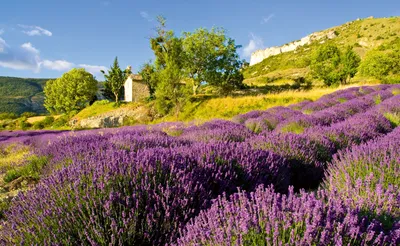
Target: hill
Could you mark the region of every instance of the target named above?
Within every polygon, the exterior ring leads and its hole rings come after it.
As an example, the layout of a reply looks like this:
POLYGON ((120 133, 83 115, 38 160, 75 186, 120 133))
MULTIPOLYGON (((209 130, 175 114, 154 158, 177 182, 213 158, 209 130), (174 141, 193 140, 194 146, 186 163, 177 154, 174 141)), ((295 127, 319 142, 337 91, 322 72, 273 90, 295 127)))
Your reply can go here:
POLYGON ((0 76, 0 114, 5 112, 10 113, 20 114, 24 112, 34 112, 40 114, 42 114, 47 112, 43 105, 44 98, 43 89, 45 84, 49 79, 18 78, 16 77, 6 77, 0 76))
MULTIPOLYGON (((276 48, 287 48, 296 45, 297 47, 295 50, 270 56, 260 62, 248 67, 244 70, 245 82, 251 85, 264 85, 280 79, 292 79, 301 76, 306 76, 310 62, 310 57, 316 49, 324 43, 331 42, 343 49, 347 46, 353 46, 355 51, 363 58, 367 52, 378 47, 386 49, 391 46, 400 44, 400 39, 397 34, 400 33, 400 17, 378 18, 370 18, 356 20, 309 35, 310 36, 318 37, 313 39, 310 42, 303 45, 299 45, 304 38, 276 48)), ((273 50, 265 54, 269 55, 274 53, 273 50)), ((252 55, 256 55, 261 51, 257 51, 252 55)))

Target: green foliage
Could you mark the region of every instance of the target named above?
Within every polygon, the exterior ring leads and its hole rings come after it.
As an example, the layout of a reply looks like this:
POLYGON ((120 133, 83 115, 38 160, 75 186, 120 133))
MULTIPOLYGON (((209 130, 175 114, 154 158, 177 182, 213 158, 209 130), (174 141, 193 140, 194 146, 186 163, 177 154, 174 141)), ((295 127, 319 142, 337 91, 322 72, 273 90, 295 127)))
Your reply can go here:
POLYGON ((67 115, 63 115, 54 120, 54 124, 53 122, 52 127, 57 128, 63 127, 68 125, 68 123, 70 119, 71 118, 67 115))
POLYGON ((209 30, 201 28, 192 33, 188 32, 183 33, 181 38, 175 36, 173 30, 166 30, 166 20, 162 17, 158 17, 159 26, 157 28, 157 35, 150 40, 151 47, 154 52, 156 58, 153 64, 148 63, 144 64, 140 72, 144 80, 149 85, 150 93, 156 97, 155 106, 159 114, 164 115, 170 113, 174 108, 174 114, 178 114, 183 108, 190 98, 190 90, 192 90, 192 94, 196 94, 202 84, 219 88, 219 93, 225 94, 234 89, 242 88, 243 77, 240 70, 243 64, 236 51, 239 46, 235 45, 234 40, 227 37, 224 30, 216 28, 209 30))
POLYGON ((48 161, 47 157, 40 157, 32 156, 25 165, 12 169, 6 172, 5 176, 3 178, 4 182, 8 183, 18 178, 23 177, 28 177, 36 179, 39 179, 42 168, 46 165, 48 161))
POLYGON ((147 84, 149 90, 150 96, 151 97, 153 97, 156 89, 158 80, 155 66, 149 62, 146 62, 141 68, 139 72, 139 73, 142 77, 143 81, 147 84))
POLYGON ((0 120, 11 119, 15 119, 19 117, 14 113, 0 113, 0 120))
POLYGON ((46 85, 44 89, 45 95, 45 106, 50 112, 55 113, 68 113, 72 111, 82 109, 88 105, 91 100, 93 100, 97 91, 97 82, 93 76, 93 75, 87 72, 83 68, 79 69, 74 68, 70 71, 62 75, 62 77, 55 80, 49 80, 46 85))
POLYGON ((27 122, 27 118, 26 117, 22 117, 18 119, 16 123, 16 128, 19 129, 26 130, 32 126, 31 124, 27 122))
POLYGON ((188 100, 190 94, 190 90, 187 85, 188 84, 183 83, 183 73, 181 68, 175 59, 171 59, 167 57, 166 60, 165 69, 162 70, 159 75, 160 81, 156 91, 156 101, 155 105, 157 110, 161 115, 165 115, 169 113, 173 108, 176 115, 181 111, 188 100))
POLYGON ((344 76, 346 76, 345 80, 347 80, 347 78, 353 78, 357 72, 359 66, 361 61, 361 59, 359 55, 352 50, 354 49, 350 46, 349 45, 346 49, 346 50, 341 59, 341 60, 343 67, 344 76))
POLYGON ((292 132, 290 133, 300 134, 304 132, 305 128, 306 127, 301 124, 300 124, 297 122, 291 122, 284 126, 280 129, 281 132, 285 133, 292 132))
POLYGON ((124 71, 120 69, 118 62, 118 58, 116 57, 113 64, 107 74, 102 70, 100 71, 104 74, 105 80, 104 87, 104 93, 106 97, 109 96, 110 92, 111 92, 116 103, 118 103, 119 99, 119 98, 122 94, 122 89, 125 82, 131 73, 131 69, 129 68, 125 69, 124 71))
POLYGON ((324 45, 317 49, 311 60, 311 69, 312 73, 315 78, 323 80, 325 84, 329 86, 337 83, 342 80, 344 76, 341 70, 341 53, 338 47, 332 44, 324 45))
POLYGON ((369 76, 374 77, 379 79, 383 79, 390 75, 396 75, 400 74, 400 57, 399 50, 386 51, 381 48, 379 49, 368 52, 365 58, 361 64, 360 67, 361 74, 365 76, 369 76))
POLYGON ((330 43, 322 46, 317 49, 312 58, 310 67, 313 75, 316 78, 323 80, 325 84, 329 86, 341 82, 342 84, 346 83, 347 79, 354 77, 357 72, 360 62, 360 57, 353 51, 352 47, 349 46, 343 54, 340 50, 336 45, 330 43))
POLYGON ((239 60, 239 56, 236 49, 241 47, 236 45, 233 39, 227 37, 225 32, 223 29, 213 28, 209 30, 201 28, 192 33, 184 32, 182 40, 183 50, 185 54, 185 60, 184 69, 193 83, 193 94, 196 95, 197 90, 202 83, 205 83, 219 87, 224 91, 228 91, 241 86, 242 85, 243 77, 240 71, 243 62, 239 60))
POLYGON ((162 16, 157 16, 157 20, 159 24, 156 28, 157 34, 156 36, 150 39, 150 44, 156 58, 155 61, 155 68, 158 70, 165 68, 166 64, 166 54, 168 54, 171 59, 174 52, 177 56, 182 54, 178 54, 174 51, 176 44, 176 39, 174 32, 171 30, 166 30, 166 19, 162 16))
POLYGON ((395 128, 399 126, 400 126, 400 113, 386 113, 385 112, 384 117, 389 120, 393 128, 395 128))
POLYGON ((25 112, 21 114, 21 117, 26 117, 27 118, 37 116, 37 113, 33 112, 25 112))

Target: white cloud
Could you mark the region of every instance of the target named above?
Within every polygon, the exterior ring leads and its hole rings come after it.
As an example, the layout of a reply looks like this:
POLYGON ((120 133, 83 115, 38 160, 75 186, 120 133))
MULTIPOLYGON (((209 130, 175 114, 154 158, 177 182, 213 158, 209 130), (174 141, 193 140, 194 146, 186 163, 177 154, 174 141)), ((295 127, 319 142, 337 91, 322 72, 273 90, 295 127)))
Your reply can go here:
POLYGON ((93 65, 83 64, 79 64, 79 67, 83 68, 87 71, 93 74, 98 74, 102 73, 99 71, 102 70, 106 71, 107 69, 107 67, 103 66, 93 65))
POLYGON ((39 54, 39 50, 34 47, 33 46, 30 42, 26 43, 25 43, 21 45, 22 48, 30 52, 34 53, 39 54))
POLYGON ((4 39, 0 38, 0 53, 4 52, 5 49, 7 45, 4 39))
POLYGON ((51 32, 48 30, 38 26, 31 26, 19 24, 18 26, 26 30, 21 31, 29 36, 41 36, 43 35, 48 36, 52 36, 52 32, 51 32))
POLYGON ((150 15, 145 11, 141 11, 140 13, 141 17, 145 19, 150 22, 154 20, 150 17, 150 15))
POLYGON ((250 57, 253 52, 264 47, 263 39, 257 36, 252 33, 250 33, 250 36, 251 38, 248 44, 248 45, 245 46, 243 50, 243 55, 246 57, 250 57))
POLYGON ((4 32, 4 29, 0 29, 0 35, 4 34, 5 30, 4 32))
POLYGON ((261 22, 261 24, 266 24, 276 15, 273 14, 268 15, 270 16, 264 17, 263 18, 261 22))
POLYGON ((79 67, 84 68, 93 75, 102 73, 99 70, 107 70, 107 67, 103 66, 96 65, 80 64, 78 65, 68 61, 64 60, 42 60, 40 57, 40 51, 36 48, 29 42, 23 44, 14 48, 7 44, 4 39, 0 38, 0 67, 9 68, 19 70, 30 70, 36 73, 40 72, 42 68, 50 70, 61 71, 67 71, 75 67, 79 67))
POLYGON ((40 61, 39 50, 33 47, 33 45, 29 43, 24 44, 15 48, 8 45, 4 40, 0 38, 0 66, 2 67, 14 69, 19 70, 31 70, 35 72, 40 72, 40 61))
POLYGON ((52 70, 61 71, 65 71, 69 70, 75 66, 74 63, 69 62, 65 60, 57 60, 53 61, 47 60, 45 60, 41 62, 41 66, 42 66, 47 69, 52 70))

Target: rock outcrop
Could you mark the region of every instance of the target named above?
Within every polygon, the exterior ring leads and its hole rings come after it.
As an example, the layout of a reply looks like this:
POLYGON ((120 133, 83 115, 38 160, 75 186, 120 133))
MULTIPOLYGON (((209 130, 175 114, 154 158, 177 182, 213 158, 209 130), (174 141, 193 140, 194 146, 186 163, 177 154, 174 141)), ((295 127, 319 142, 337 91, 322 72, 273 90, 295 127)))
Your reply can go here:
POLYGON ((319 32, 313 33, 297 41, 292 42, 279 47, 278 46, 272 47, 267 48, 263 50, 258 50, 252 53, 250 61, 250 66, 256 64, 269 57, 272 56, 287 52, 293 51, 297 49, 297 47, 312 43, 313 41, 317 41, 323 39, 323 38, 332 39, 336 37, 336 33, 332 30, 327 33, 325 32, 319 32))
POLYGON ((109 128, 123 126, 125 121, 135 122, 140 123, 145 123, 151 121, 153 117, 150 109, 144 106, 140 106, 134 109, 126 108, 122 108, 109 112, 99 115, 80 120, 76 119, 72 119, 70 122, 70 125, 75 128, 109 128))

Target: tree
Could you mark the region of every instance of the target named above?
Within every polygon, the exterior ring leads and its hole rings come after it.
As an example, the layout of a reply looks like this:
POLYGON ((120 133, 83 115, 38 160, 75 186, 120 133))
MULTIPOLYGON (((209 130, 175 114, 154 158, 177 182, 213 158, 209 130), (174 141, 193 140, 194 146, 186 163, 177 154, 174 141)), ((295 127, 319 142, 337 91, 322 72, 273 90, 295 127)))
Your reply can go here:
POLYGON ((70 71, 63 74, 60 78, 53 80, 49 80, 44 87, 45 99, 44 105, 50 113, 68 113, 75 110, 80 110, 87 106, 91 100, 95 97, 97 90, 97 82, 93 76, 93 75, 86 71, 82 68, 78 69, 75 68, 70 71))
MULTIPOLYGON (((151 38, 150 41, 151 48, 153 51, 156 57, 154 65, 157 70, 165 68, 166 64, 166 56, 168 53, 170 59, 174 59, 171 53, 176 48, 177 38, 172 30, 166 30, 166 19, 162 16, 157 16, 157 20, 159 24, 156 28, 157 34, 156 36, 151 38)), ((176 54, 175 55, 180 57, 182 54, 176 54)), ((175 61, 178 66, 179 61, 175 61)))
POLYGON ((165 115, 169 113, 173 109, 175 109, 175 114, 178 114, 184 106, 187 101, 189 97, 190 93, 186 86, 183 82, 184 76, 181 68, 174 58, 173 60, 166 55, 165 64, 165 68, 160 73, 159 77, 160 81, 155 94, 156 96, 156 109, 160 114, 165 115))
POLYGON ((341 53, 337 46, 331 44, 327 44, 329 45, 324 45, 318 48, 314 54, 312 58, 310 67, 314 77, 323 80, 325 84, 329 86, 338 82, 342 80, 343 76, 344 76, 340 68, 341 62, 341 53))
POLYGON ((124 71, 120 69, 118 62, 118 58, 116 57, 113 64, 107 74, 102 70, 100 71, 104 74, 105 80, 105 90, 111 90, 114 96, 116 104, 117 103, 118 103, 121 90, 126 80, 129 76, 131 74, 131 70, 128 68, 124 70, 124 71))
POLYGON ((238 75, 242 66, 242 64, 237 53, 237 48, 241 47, 236 45, 234 40, 227 37, 225 32, 223 29, 213 28, 209 30, 201 28, 192 33, 184 32, 182 40, 183 50, 185 54, 184 60, 185 60, 184 68, 187 74, 193 81, 193 94, 196 95, 199 86, 203 83, 211 84, 225 88, 229 88, 225 86, 232 82, 234 88, 238 82, 240 85, 242 81, 238 75), (236 79, 231 79, 233 75, 236 79))
POLYGON ((400 73, 400 57, 399 53, 395 52, 391 52, 379 51, 374 50, 369 52, 368 52, 366 56, 360 66, 360 72, 365 76, 369 76, 374 77, 379 79, 383 79, 387 76, 392 74, 396 74, 400 73))
POLYGON ((341 82, 347 83, 347 79, 350 79, 354 77, 358 70, 358 68, 360 64, 361 59, 359 55, 352 50, 354 49, 350 46, 349 45, 346 49, 346 51, 343 55, 341 61, 343 65, 344 79, 345 80, 341 82))
POLYGON ((143 80, 147 85, 149 90, 150 96, 151 97, 153 97, 156 89, 158 80, 157 75, 159 74, 157 74, 155 66, 149 62, 146 62, 141 68, 139 72, 140 75, 142 76, 143 80))

